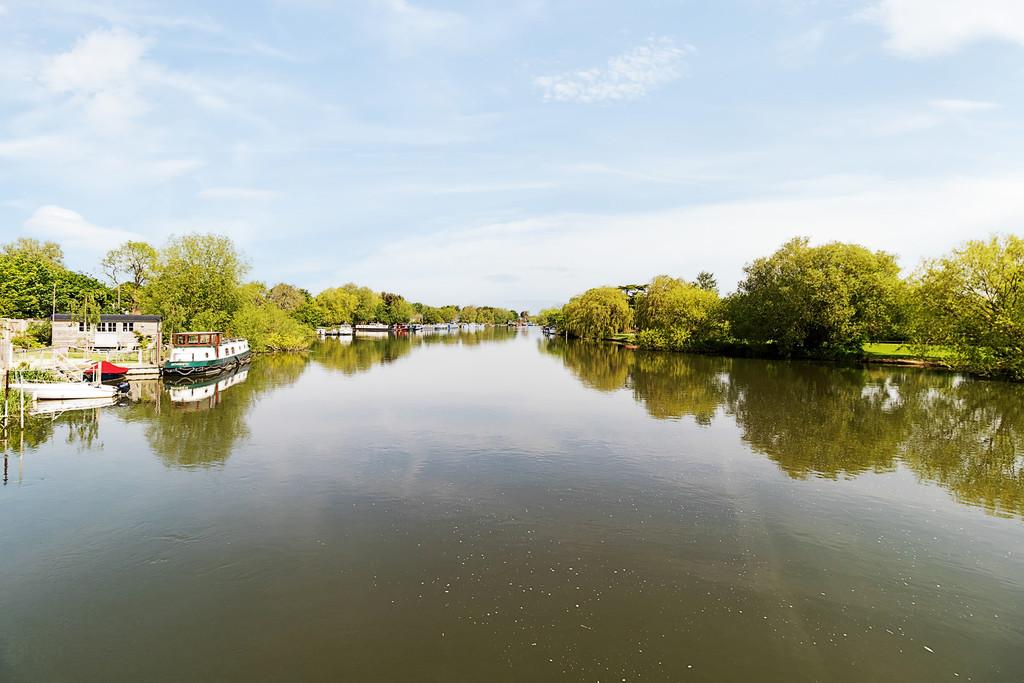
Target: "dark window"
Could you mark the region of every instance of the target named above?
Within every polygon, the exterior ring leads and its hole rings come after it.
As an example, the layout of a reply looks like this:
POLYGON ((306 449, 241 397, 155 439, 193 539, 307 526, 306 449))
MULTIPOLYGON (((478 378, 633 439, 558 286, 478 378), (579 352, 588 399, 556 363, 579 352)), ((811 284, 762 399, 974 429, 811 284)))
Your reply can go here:
POLYGON ((128 332, 129 331, 134 331, 134 322, 123 322, 122 325, 122 331, 128 332))

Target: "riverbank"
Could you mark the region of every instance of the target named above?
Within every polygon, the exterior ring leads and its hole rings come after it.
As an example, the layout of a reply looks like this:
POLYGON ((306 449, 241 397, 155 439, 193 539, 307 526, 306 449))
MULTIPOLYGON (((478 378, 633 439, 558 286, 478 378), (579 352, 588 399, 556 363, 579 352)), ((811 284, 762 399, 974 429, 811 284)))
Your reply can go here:
MULTIPOLYGON (((862 348, 862 356, 852 355, 837 357, 819 357, 811 356, 791 357, 787 360, 803 360, 819 362, 834 362, 839 364, 856 363, 948 370, 953 371, 946 361, 952 355, 949 350, 938 347, 928 347, 922 355, 909 344, 897 342, 866 343, 862 348)), ((723 348, 711 353, 702 353, 695 351, 677 351, 681 353, 694 353, 711 356, 774 359, 779 358, 770 354, 762 353, 750 346, 743 346, 741 352, 731 353, 723 348)), ((669 349, 646 349, 638 344, 637 333, 619 333, 599 340, 630 349, 675 352, 669 349)))

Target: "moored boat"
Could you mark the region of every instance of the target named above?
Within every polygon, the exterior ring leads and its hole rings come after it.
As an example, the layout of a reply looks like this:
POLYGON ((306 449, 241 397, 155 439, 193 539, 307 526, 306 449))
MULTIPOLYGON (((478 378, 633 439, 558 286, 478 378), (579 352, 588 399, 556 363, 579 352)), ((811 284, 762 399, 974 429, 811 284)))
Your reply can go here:
POLYGON ((162 368, 163 375, 174 377, 199 377, 215 375, 248 363, 251 359, 251 353, 247 339, 225 339, 221 332, 178 332, 172 335, 172 348, 170 356, 162 368))
POLYGON ((105 360, 88 367, 84 372, 84 380, 95 380, 98 373, 100 381, 108 381, 123 378, 128 371, 128 368, 118 366, 105 360))
POLYGON ((67 400, 108 398, 115 397, 119 388, 108 385, 99 385, 82 382, 18 382, 10 384, 10 388, 22 391, 30 395, 37 400, 49 401, 54 400, 62 401, 67 400))

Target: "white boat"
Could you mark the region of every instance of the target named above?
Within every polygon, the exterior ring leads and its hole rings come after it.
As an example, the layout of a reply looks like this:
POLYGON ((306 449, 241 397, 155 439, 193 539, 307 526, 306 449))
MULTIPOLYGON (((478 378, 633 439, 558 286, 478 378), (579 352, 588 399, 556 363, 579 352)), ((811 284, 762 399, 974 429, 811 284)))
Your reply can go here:
POLYGON ((112 386, 91 384, 83 382, 59 382, 53 383, 22 382, 10 384, 11 388, 25 392, 37 400, 65 400, 111 398, 117 393, 116 387, 112 386))

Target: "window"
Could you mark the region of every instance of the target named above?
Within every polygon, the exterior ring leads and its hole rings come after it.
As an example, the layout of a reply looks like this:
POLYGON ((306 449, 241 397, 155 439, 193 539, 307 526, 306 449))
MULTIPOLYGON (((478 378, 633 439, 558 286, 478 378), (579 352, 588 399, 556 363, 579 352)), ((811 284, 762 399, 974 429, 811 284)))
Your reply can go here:
POLYGON ((134 331, 134 322, 122 322, 122 332, 129 332, 134 331))
POLYGON ((99 322, 97 328, 97 332, 116 332, 116 323, 112 322, 99 322))
POLYGON ((188 335, 188 343, 191 344, 196 344, 198 343, 198 339, 197 335, 188 335))
POLYGON ((210 336, 208 335, 200 335, 199 338, 199 343, 203 344, 207 344, 210 343, 210 336))
POLYGON ((80 323, 79 321, 79 332, 83 332, 87 331, 87 327, 85 321, 81 321, 80 323))

